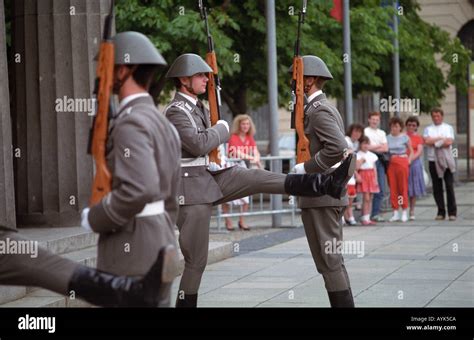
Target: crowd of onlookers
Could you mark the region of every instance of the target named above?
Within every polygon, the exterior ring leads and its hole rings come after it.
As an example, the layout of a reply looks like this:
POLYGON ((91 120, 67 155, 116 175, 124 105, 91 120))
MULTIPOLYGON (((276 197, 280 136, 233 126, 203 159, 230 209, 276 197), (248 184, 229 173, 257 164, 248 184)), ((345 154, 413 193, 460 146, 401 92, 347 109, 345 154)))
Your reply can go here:
POLYGON ((393 211, 390 222, 414 220, 416 199, 426 194, 423 161, 423 153, 426 149, 434 196, 438 209, 435 220, 442 220, 446 218, 446 211, 443 190, 443 180, 445 184, 447 195, 447 214, 452 222, 456 219, 457 212, 453 184, 453 174, 455 170, 455 164, 452 146, 454 139, 453 127, 443 122, 444 113, 441 109, 437 108, 431 111, 432 124, 425 128, 422 135, 418 134, 419 122, 417 116, 411 116, 404 122, 398 117, 391 118, 389 122, 389 134, 379 128, 381 119, 380 112, 373 112, 369 114, 367 127, 357 124, 349 125, 346 138, 349 147, 357 156, 356 172, 348 184, 349 205, 345 213, 345 223, 349 225, 357 225, 353 212, 354 199, 360 194, 362 202, 360 224, 365 225, 373 225, 385 221, 381 213, 382 205, 385 193, 385 180, 388 179, 388 185, 390 193, 390 204, 393 211))
MULTIPOLYGON (((453 176, 455 165, 452 149, 454 134, 452 126, 443 122, 444 112, 437 107, 430 112, 433 123, 425 128, 422 135, 418 132, 420 122, 416 116, 412 116, 404 121, 396 116, 389 120, 389 134, 380 128, 381 116, 380 112, 373 112, 368 114, 368 126, 364 128, 361 124, 353 124, 348 127, 346 138, 349 147, 357 156, 356 172, 349 182, 347 188, 349 203, 344 216, 344 224, 357 225, 353 212, 356 196, 362 212, 360 220, 361 225, 371 225, 385 221, 381 213, 385 192, 387 178, 390 195, 390 204, 393 211, 390 222, 414 220, 416 199, 426 194, 423 157, 426 150, 434 197, 438 208, 436 220, 446 219, 446 212, 443 189, 444 180, 447 194, 447 214, 450 220, 455 220, 457 212, 453 184, 453 176)), ((244 167, 262 167, 260 157, 254 137, 256 130, 250 115, 243 114, 235 117, 227 150, 221 149, 225 166, 237 165, 244 167)), ((229 212, 231 205, 238 206, 242 212, 248 211, 249 201, 247 197, 223 205, 223 213, 229 212)), ((242 215, 238 223, 240 230, 249 230, 242 215)), ((226 229, 234 230, 231 219, 226 217, 226 229)))

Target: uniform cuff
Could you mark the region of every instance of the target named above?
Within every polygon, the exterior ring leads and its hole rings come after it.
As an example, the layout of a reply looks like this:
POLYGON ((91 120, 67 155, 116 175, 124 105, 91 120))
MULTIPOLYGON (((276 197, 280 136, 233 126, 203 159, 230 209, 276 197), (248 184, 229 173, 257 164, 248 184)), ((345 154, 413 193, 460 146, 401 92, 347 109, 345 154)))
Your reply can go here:
POLYGON ((88 216, 88 220, 93 231, 99 233, 110 232, 121 228, 122 226, 116 223, 110 218, 105 209, 103 205, 103 200, 101 202, 93 206, 90 210, 88 216))
POLYGON ((213 129, 218 133, 220 141, 219 145, 223 143, 227 142, 230 137, 230 134, 226 127, 222 124, 217 124, 212 127, 212 129, 213 129))

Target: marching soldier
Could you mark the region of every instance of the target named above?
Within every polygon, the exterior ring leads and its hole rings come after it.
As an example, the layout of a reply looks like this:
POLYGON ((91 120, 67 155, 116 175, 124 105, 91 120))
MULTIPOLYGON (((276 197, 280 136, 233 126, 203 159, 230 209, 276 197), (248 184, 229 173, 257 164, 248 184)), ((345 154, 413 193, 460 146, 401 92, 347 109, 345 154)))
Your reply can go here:
MULTIPOLYGON (((310 148, 311 160, 295 165, 294 172, 298 174, 313 173, 327 173, 333 171, 339 165, 347 146, 342 118, 337 109, 330 104, 322 90, 325 82, 333 78, 325 63, 317 56, 303 56, 304 72, 304 88, 307 99, 304 122, 305 133, 310 141, 310 148)), ((345 208, 348 204, 348 199, 344 188, 344 196, 340 199, 326 195, 318 197, 303 197, 298 200, 306 235, 312 255, 318 271, 323 276, 328 294, 331 307, 354 307, 354 303, 349 278, 343 260, 343 256, 334 249, 328 251, 328 244, 338 244, 343 238, 343 234, 341 221, 345 208)), ((292 65, 288 71, 292 74, 292 65)))
POLYGON ((4 244, 3 250, 0 254, 0 285, 38 286, 65 295, 69 295, 73 293, 78 297, 98 306, 111 307, 152 307, 157 305, 159 301, 161 284, 162 280, 167 281, 162 276, 163 261, 166 251, 161 251, 158 258, 144 278, 138 278, 122 276, 117 276, 98 270, 81 265, 73 261, 51 253, 44 249, 26 245, 36 241, 24 239, 8 228, 0 225, 0 243, 4 244), (29 249, 30 253, 18 253, 18 249, 29 249), (10 249, 17 249, 10 253, 10 249))
POLYGON ((209 235, 209 228, 212 206, 220 204, 257 193, 269 193, 308 196, 320 196, 326 194, 339 198, 349 178, 348 174, 353 172, 354 165, 350 156, 337 171, 328 176, 319 174, 303 175, 285 175, 262 170, 233 167, 221 169, 214 163, 209 163, 208 153, 229 139, 229 128, 227 122, 221 120, 211 127, 209 112, 199 100, 198 95, 205 93, 208 80, 207 76, 212 70, 202 58, 195 54, 183 54, 176 59, 166 76, 174 79, 177 92, 173 100, 165 109, 165 114, 178 131, 182 145, 182 181, 178 191, 180 208, 177 225, 180 232, 179 241, 185 261, 185 268, 181 279, 176 307, 197 307, 198 288, 207 262, 209 235))
POLYGON ((114 39, 115 50, 114 93, 118 95, 120 103, 117 115, 110 124, 107 151, 107 161, 112 174, 112 190, 97 204, 83 211, 82 226, 100 234, 98 244, 98 268, 120 275, 142 276, 147 273, 160 250, 171 246, 172 251, 166 252, 164 260, 164 270, 168 279, 162 290, 159 306, 169 306, 171 282, 176 275, 177 261, 176 242, 174 232, 179 205, 176 200, 178 187, 180 180, 180 162, 181 146, 177 132, 164 115, 158 112, 148 91, 156 73, 162 69, 166 62, 148 38, 141 33, 133 32, 124 32, 116 35, 114 39))

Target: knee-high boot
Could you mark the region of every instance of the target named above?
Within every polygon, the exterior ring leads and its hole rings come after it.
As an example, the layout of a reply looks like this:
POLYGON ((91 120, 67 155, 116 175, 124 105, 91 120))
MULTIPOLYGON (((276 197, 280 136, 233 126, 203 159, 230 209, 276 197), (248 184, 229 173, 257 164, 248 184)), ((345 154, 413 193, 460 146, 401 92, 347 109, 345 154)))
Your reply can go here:
POLYGON ((353 174, 355 169, 356 157, 352 154, 350 154, 335 171, 334 171, 329 174, 323 174, 317 173, 300 175, 292 174, 287 175, 285 182, 285 190, 288 194, 298 196, 304 196, 317 197, 327 195, 337 199, 341 198, 342 193, 353 174))
POLYGON ((172 282, 176 275, 176 259, 177 253, 175 247, 170 245, 161 249, 157 259, 148 272, 143 278, 138 278, 126 276, 119 276, 108 273, 92 268, 81 266, 74 272, 69 283, 69 291, 74 291, 77 296, 95 305, 107 307, 157 307, 159 303, 160 289, 166 283, 172 282))

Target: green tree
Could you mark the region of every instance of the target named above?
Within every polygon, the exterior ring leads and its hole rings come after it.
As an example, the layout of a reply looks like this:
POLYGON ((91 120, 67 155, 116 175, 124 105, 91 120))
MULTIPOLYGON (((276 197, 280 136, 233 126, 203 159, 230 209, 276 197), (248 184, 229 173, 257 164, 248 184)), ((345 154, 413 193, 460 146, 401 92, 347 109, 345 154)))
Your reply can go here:
MULTIPOLYGON (((421 19, 417 12, 420 8, 416 2, 406 0, 401 2, 399 31, 400 61, 400 84, 402 97, 419 98, 422 111, 426 112, 435 106, 439 106, 440 101, 443 97, 443 92, 450 84, 454 85, 462 91, 467 91, 467 81, 466 73, 471 57, 471 52, 463 46, 457 37, 452 39, 447 32, 437 26, 429 24, 421 19), (443 60, 447 69, 445 75, 436 62, 437 58, 443 60)), ((391 56, 381 63, 380 75, 384 80, 384 86, 381 91, 386 94, 393 93, 391 56)))
MULTIPOLYGON (((255 107, 267 102, 267 87, 265 2, 252 0, 230 1, 209 0, 204 2, 212 9, 209 16, 209 25, 215 41, 224 98, 234 115, 247 111, 248 107, 255 107)), ((470 59, 470 52, 463 47, 457 38, 452 39, 449 34, 438 27, 425 22, 418 16, 419 5, 413 0, 405 0, 400 2, 403 13, 399 17, 399 30, 401 85, 401 96, 420 99, 422 110, 427 111, 442 99, 443 92, 451 83, 461 89, 466 89, 465 73, 470 59), (441 58, 446 64, 446 75, 436 64, 436 58, 441 58)), ((205 56, 207 46, 204 25, 198 13, 197 1, 149 0, 123 0, 117 4, 117 31, 136 30, 148 34, 170 64, 179 54, 191 52, 205 56)), ((393 34, 389 24, 393 14, 393 8, 381 6, 381 0, 356 0, 351 2, 351 29, 353 92, 354 96, 366 92, 379 91, 385 96, 393 93, 392 86, 392 44, 393 34)), ((342 25, 329 15, 333 1, 310 0, 302 35, 301 54, 315 54, 325 60, 335 79, 327 84, 326 92, 337 98, 343 98, 343 68, 342 25)), ((279 104, 286 107, 289 100, 289 80, 288 67, 292 61, 300 1, 278 0, 276 4, 276 16, 279 92, 279 104)), ((172 85, 168 84, 164 96, 168 94, 172 85)))

